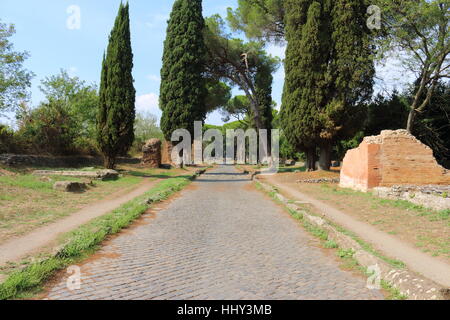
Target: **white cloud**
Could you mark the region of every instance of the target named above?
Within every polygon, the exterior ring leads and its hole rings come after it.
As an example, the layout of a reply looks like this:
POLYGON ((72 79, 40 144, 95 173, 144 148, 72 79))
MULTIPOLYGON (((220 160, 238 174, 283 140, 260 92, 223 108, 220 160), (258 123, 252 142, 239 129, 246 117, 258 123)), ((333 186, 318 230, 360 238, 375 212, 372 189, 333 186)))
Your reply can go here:
POLYGON ((169 20, 170 16, 167 14, 154 14, 150 15, 150 21, 146 22, 145 25, 149 28, 153 28, 162 27, 160 26, 166 27, 167 21, 169 20))
POLYGON ((147 79, 151 80, 149 81, 160 82, 161 78, 160 80, 160 76, 152 74, 151 74, 147 76, 147 79))
POLYGON ((271 44, 267 46, 266 50, 270 55, 278 57, 282 59, 286 58, 285 57, 286 46, 279 46, 277 45, 271 44))
POLYGON ((75 77, 78 71, 78 69, 76 67, 72 66, 67 70, 67 72, 70 77, 75 77))
POLYGON ((136 111, 139 113, 150 113, 154 115, 159 119, 160 118, 162 113, 160 109, 159 108, 159 98, 157 94, 153 93, 148 93, 150 94, 146 94, 136 97, 136 111))

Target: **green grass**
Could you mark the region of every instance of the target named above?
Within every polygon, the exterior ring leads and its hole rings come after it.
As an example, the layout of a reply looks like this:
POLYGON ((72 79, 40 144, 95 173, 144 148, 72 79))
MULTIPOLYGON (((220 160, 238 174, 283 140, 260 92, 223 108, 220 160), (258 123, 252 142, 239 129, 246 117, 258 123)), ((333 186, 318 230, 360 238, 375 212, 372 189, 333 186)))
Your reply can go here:
POLYGON ((337 249, 339 247, 337 243, 335 241, 331 240, 327 240, 324 244, 324 247, 328 249, 337 249))
POLYGON ((366 251, 370 253, 384 261, 389 264, 393 267, 397 268, 402 269, 406 267, 406 264, 400 260, 388 258, 377 251, 368 243, 364 241, 355 234, 354 233, 339 226, 331 222, 329 222, 330 224, 340 232, 350 237, 354 240, 366 251))
POLYGON ((382 279, 381 280, 381 287, 389 293, 389 296, 385 299, 390 300, 407 300, 408 298, 408 296, 401 294, 400 290, 394 287, 389 283, 386 281, 382 279))
POLYGON ((51 191, 53 185, 51 182, 41 181, 38 177, 30 175, 19 175, 15 176, 6 176, 0 177, 0 184, 12 187, 17 187, 35 190, 44 191, 51 191))
POLYGON ((145 170, 137 171, 133 170, 135 171, 126 171, 126 174, 131 176, 138 177, 172 177, 176 175, 176 172, 174 171, 159 172, 157 173, 152 170, 145 170))
POLYGON ((324 241, 327 241, 328 239, 328 232, 308 222, 304 221, 303 224, 304 228, 316 237, 324 241))
POLYGON ((278 168, 278 173, 289 173, 298 172, 296 171, 304 172, 306 171, 306 167, 303 166, 299 167, 286 167, 280 166, 279 170, 278 168))
POLYGON ((63 236, 64 244, 61 250, 54 256, 37 263, 32 263, 21 270, 13 272, 0 287, 0 300, 16 298, 26 297, 40 289, 40 286, 52 275, 57 271, 61 270, 73 263, 82 259, 96 250, 102 241, 108 236, 116 233, 128 226, 145 212, 150 207, 150 203, 156 203, 164 200, 174 193, 179 191, 191 182, 192 176, 185 176, 164 180, 160 182, 153 188, 143 195, 123 205, 119 208, 63 236))
POLYGON ((383 199, 376 196, 369 192, 367 193, 351 190, 352 189, 339 188, 335 186, 331 186, 326 184, 321 185, 321 187, 325 192, 330 192, 334 194, 346 196, 351 197, 357 197, 367 199, 371 201, 371 205, 373 209, 379 208, 380 206, 385 208, 388 207, 397 208, 409 211, 416 212, 418 216, 424 217, 428 217, 429 221, 445 221, 450 219, 450 209, 439 211, 433 210, 420 205, 415 204, 406 200, 401 200, 383 199))
MULTIPOLYGON (((354 240, 366 251, 374 255, 396 268, 405 268, 405 263, 399 260, 393 259, 386 257, 377 251, 369 244, 361 239, 355 234, 345 229, 340 226, 329 221, 327 222, 340 232, 350 237, 354 240)), ((329 240, 325 238, 328 233, 324 230, 314 226, 307 222, 304 222, 304 227, 313 234, 323 240, 329 240)), ((303 216, 293 210, 287 208, 291 215, 298 220, 303 220, 303 216)), ((269 192, 269 194, 277 203, 282 204, 275 196, 275 192, 269 192)), ((257 186, 258 189, 262 190, 262 188, 258 183, 257 186)), ((306 208, 302 208, 306 211, 309 210, 306 208)))
POLYGON ((0 194, 0 201, 10 201, 14 199, 15 198, 9 195, 6 195, 0 194))

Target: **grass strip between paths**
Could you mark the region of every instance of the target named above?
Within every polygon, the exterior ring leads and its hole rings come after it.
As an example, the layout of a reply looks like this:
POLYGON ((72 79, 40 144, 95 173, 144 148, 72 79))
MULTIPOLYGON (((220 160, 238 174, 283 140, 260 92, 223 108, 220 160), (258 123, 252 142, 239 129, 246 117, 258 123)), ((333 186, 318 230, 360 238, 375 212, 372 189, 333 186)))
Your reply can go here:
MULTIPOLYGON (((330 239, 327 231, 309 222, 305 221, 303 214, 287 207, 284 203, 277 198, 275 191, 268 191, 263 188, 259 182, 256 182, 257 189, 269 195, 272 199, 274 201, 283 207, 294 219, 299 221, 306 231, 307 231, 320 240, 324 248, 329 249, 336 249, 336 256, 342 259, 344 269, 351 270, 357 270, 368 277, 372 275, 367 269, 359 264, 354 257, 355 252, 350 249, 343 249, 334 241, 330 239)), ((382 279, 381 282, 381 287, 388 293, 387 300, 405 300, 409 297, 401 294, 399 290, 382 279)), ((361 244, 362 248, 370 253, 375 254, 392 265, 398 267, 405 264, 401 262, 386 258, 374 250, 366 243, 354 235, 354 240, 361 244)), ((340 227, 337 230, 349 236, 353 234, 340 227)), ((337 228, 339 226, 332 224, 333 227, 337 228)))
POLYGON ((63 269, 95 252, 100 244, 107 236, 115 234, 128 226, 135 220, 141 216, 153 203, 161 202, 182 189, 190 183, 198 174, 181 176, 167 179, 161 181, 153 188, 144 194, 124 204, 110 213, 95 219, 87 224, 80 227, 64 235, 65 243, 56 255, 42 261, 33 263, 21 270, 13 272, 0 286, 0 300, 19 298, 25 297, 39 290, 41 285, 47 280, 56 272, 63 269))

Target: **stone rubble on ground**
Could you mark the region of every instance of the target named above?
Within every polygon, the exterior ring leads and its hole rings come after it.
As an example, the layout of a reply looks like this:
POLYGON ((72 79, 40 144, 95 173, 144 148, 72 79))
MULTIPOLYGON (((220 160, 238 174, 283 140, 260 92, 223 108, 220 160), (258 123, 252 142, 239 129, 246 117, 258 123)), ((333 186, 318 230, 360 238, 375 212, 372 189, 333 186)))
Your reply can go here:
POLYGON ((66 181, 59 181, 61 182, 56 182, 53 187, 54 190, 66 192, 82 192, 87 188, 87 184, 85 183, 74 182, 66 181))
POLYGON ((109 180, 114 180, 118 178, 119 174, 117 171, 113 170, 86 171, 62 171, 40 170, 35 170, 32 174, 36 176, 65 176, 85 178, 89 178, 96 179, 104 181, 109 180))
POLYGON ((285 162, 285 166, 291 167, 296 165, 296 161, 294 160, 286 160, 285 162))
POLYGON ((394 186, 390 188, 384 187, 380 187, 374 188, 374 195, 382 198, 396 200, 405 200, 418 205, 438 211, 450 209, 450 186, 439 186, 435 185, 425 186, 394 186))
POLYGON ((300 183, 319 184, 322 183, 339 183, 340 179, 338 178, 320 178, 316 179, 310 179, 298 180, 295 182, 300 183))

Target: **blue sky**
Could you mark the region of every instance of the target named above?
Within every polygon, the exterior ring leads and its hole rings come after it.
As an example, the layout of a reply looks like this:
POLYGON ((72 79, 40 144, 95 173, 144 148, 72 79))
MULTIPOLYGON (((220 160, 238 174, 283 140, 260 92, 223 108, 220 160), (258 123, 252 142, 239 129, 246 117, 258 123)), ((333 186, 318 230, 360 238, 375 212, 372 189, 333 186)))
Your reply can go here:
MULTIPOLYGON (((65 69, 72 75, 77 76, 90 83, 99 83, 102 56, 119 7, 120 0, 0 0, 1 21, 16 24, 17 33, 12 40, 16 49, 29 51, 31 55, 25 66, 36 74, 32 88, 32 104, 36 105, 44 99, 38 87, 41 80, 47 76, 57 74, 60 69, 65 69), (71 29, 66 25, 71 14, 66 11, 73 5, 78 6, 81 14, 81 24, 79 29, 71 29)), ((161 113, 158 106, 161 62, 167 23, 174 0, 130 0, 132 44, 134 55, 134 76, 137 93, 136 106, 139 112, 149 112, 159 117, 161 113)), ((404 84, 413 80, 402 71, 399 61, 390 61, 385 67, 378 67, 378 75, 383 81, 378 80, 376 91, 390 92, 394 88, 401 89, 404 84)), ((237 0, 203 0, 204 15, 209 16, 216 13, 225 15, 227 7, 237 7, 237 0)), ((274 76, 273 98, 280 107, 285 70, 281 67, 274 76)), ((285 47, 267 46, 268 53, 284 58, 285 47)), ((207 122, 211 124, 222 124, 220 114, 216 112, 208 117, 207 122)), ((234 94, 239 94, 239 90, 234 90, 234 94)))
MULTIPOLYGON (((3 22, 16 24, 17 33, 12 39, 16 50, 29 52, 31 56, 24 65, 36 74, 32 88, 32 104, 36 105, 44 98, 38 87, 44 77, 58 73, 61 68, 65 69, 72 75, 77 76, 90 83, 99 83, 102 56, 121 0, 42 0, 38 1, 26 0, 0 0, 1 18, 3 22), (73 4, 80 8, 80 29, 68 29, 67 22, 71 15, 67 10, 73 4)), ((132 44, 134 55, 134 74, 137 97, 136 105, 138 110, 150 112, 160 117, 158 102, 161 62, 167 23, 174 0, 130 0, 132 44)), ((217 13, 225 15, 227 7, 237 7, 237 0, 204 0, 203 4, 205 17, 217 13)), ((274 91, 274 100, 280 103, 284 74, 281 68, 275 76, 274 91)), ((210 115, 207 122, 213 124, 222 124, 220 114, 216 113, 210 115)), ((267 50, 280 56, 284 56, 284 48, 270 46, 267 50)))

